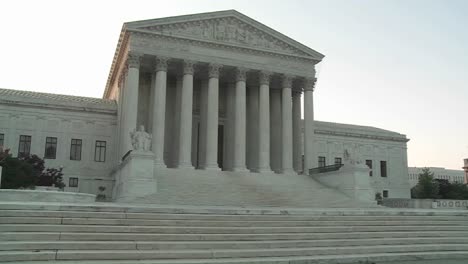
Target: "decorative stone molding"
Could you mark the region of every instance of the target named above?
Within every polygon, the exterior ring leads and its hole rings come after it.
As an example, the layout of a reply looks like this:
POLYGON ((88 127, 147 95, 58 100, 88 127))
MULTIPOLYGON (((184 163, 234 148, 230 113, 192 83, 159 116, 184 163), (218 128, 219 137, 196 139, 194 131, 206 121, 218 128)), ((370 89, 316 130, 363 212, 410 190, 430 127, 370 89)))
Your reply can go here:
POLYGON ((291 75, 289 75, 285 74, 284 76, 283 74, 282 83, 282 88, 292 88, 292 82, 294 77, 291 75))
POLYGON ((316 82, 317 79, 315 78, 305 78, 304 81, 304 90, 307 91, 314 91, 315 86, 316 82))
POLYGON ((248 70, 247 68, 239 67, 238 68, 237 66, 235 74, 236 73, 235 79, 236 77, 236 82, 242 81, 245 82, 246 80, 246 74, 248 70))
POLYGON ((183 74, 186 75, 192 75, 194 74, 194 70, 195 62, 190 60, 184 60, 183 65, 183 74))
POLYGON ((141 61, 143 56, 143 54, 134 52, 129 52, 127 58, 127 66, 130 68, 139 68, 140 66, 141 61))
POLYGON ((259 76, 259 81, 260 85, 269 85, 270 81, 270 80, 272 73, 268 71, 260 71, 259 76))
POLYGON ((292 93, 292 97, 300 97, 302 93, 302 91, 298 90, 293 90, 292 93))
POLYGON ((356 138, 368 139, 377 140, 389 141, 402 142, 408 142, 409 140, 410 139, 397 137, 387 136, 382 136, 365 134, 357 133, 343 132, 337 131, 325 130, 315 129, 314 134, 328 135, 331 136, 349 137, 356 138))
POLYGON ((169 58, 168 57, 158 56, 155 60, 155 70, 156 72, 161 71, 165 71, 166 73, 168 68, 168 64, 169 58))
POLYGON ((219 75, 220 69, 222 66, 223 65, 219 64, 210 63, 209 66, 208 72, 209 78, 219 78, 219 75))
POLYGON ((194 38, 199 40, 219 42, 274 51, 295 55, 306 56, 310 55, 286 42, 236 18, 230 17, 225 17, 221 18, 191 21, 145 27, 140 29, 152 32, 157 32, 166 35, 175 35, 194 38))

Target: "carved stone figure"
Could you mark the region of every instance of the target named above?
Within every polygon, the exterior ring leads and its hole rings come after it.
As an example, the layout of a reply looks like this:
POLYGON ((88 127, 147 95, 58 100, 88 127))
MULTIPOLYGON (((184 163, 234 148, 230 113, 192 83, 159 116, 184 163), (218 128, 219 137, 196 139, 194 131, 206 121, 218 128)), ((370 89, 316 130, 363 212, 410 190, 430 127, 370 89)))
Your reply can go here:
POLYGON ((353 154, 352 156, 349 152, 347 148, 346 150, 345 148, 343 156, 344 158, 344 163, 346 164, 350 164, 354 165, 361 164, 362 162, 361 158, 357 150, 358 149, 354 149, 353 154))
POLYGON ((146 132, 145 133, 145 129, 143 125, 140 125, 139 129, 131 132, 130 131, 130 135, 132 144, 134 150, 147 152, 150 151, 151 142, 152 136, 146 132))

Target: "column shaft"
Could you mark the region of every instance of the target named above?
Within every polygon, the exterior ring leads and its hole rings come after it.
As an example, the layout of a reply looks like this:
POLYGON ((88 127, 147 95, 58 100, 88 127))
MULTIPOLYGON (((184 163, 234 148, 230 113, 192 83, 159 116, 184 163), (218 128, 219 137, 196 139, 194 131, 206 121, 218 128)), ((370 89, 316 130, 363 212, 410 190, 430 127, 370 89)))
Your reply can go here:
POLYGON ((313 91, 315 83, 315 78, 306 80, 304 95, 304 157, 304 173, 309 175, 309 169, 316 167, 316 158, 314 152, 314 118, 313 95, 313 91))
POLYGON ((292 100, 293 107, 292 105, 293 111, 293 167, 295 171, 299 173, 303 171, 302 164, 302 148, 301 113, 301 92, 294 92, 292 100))
POLYGON ((292 138, 292 93, 291 95, 292 77, 286 76, 283 81, 282 96, 281 104, 282 122, 282 173, 289 173, 293 171, 292 168, 293 145, 292 138))
POLYGON ((126 80, 125 85, 125 90, 126 90, 124 94, 126 98, 124 106, 123 113, 125 115, 123 128, 123 137, 125 141, 123 153, 125 155, 128 151, 133 149, 130 138, 130 133, 137 128, 138 101, 139 79, 139 72, 140 62, 143 55, 140 54, 129 53, 127 61, 128 67, 128 71, 126 80))
POLYGON ((259 131, 258 129, 259 137, 259 149, 258 162, 259 166, 258 169, 259 172, 266 172, 271 171, 270 162, 270 105, 269 90, 270 73, 264 72, 260 72, 259 103, 259 131))
POLYGON ((209 76, 207 98, 207 108, 206 119, 207 123, 206 136, 206 156, 205 169, 214 169, 216 170, 220 168, 217 161, 218 155, 218 130, 219 108, 219 70, 222 65, 213 64, 209 64, 209 76))
POLYGON ((165 165, 164 162, 164 146, 165 138, 164 140, 165 126, 166 102, 167 69, 167 58, 156 58, 156 73, 152 96, 153 94, 152 133, 152 150, 155 156, 155 164, 161 166, 165 165))
POLYGON ((193 168, 191 160, 192 121, 193 93, 193 62, 188 61, 184 61, 184 71, 182 88, 180 102, 181 109, 180 110, 180 128, 179 137, 178 168, 193 168))
POLYGON ((234 129, 234 152, 233 171, 246 171, 246 105, 246 69, 238 68, 236 74, 235 96, 235 100, 234 129))

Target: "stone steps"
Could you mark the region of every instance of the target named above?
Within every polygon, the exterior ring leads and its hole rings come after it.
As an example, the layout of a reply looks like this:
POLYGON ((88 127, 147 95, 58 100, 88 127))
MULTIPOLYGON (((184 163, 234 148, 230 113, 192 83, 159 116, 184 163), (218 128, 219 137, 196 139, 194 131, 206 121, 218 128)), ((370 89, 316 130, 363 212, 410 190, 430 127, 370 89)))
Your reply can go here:
POLYGON ((435 241, 440 244, 468 244, 468 237, 426 237, 424 238, 387 238, 384 240, 380 239, 334 239, 312 240, 275 240, 253 241, 154 241, 57 241, 53 240, 49 241, 45 240, 37 241, 12 241, 0 242, 0 251, 18 251, 23 250, 27 251, 46 250, 197 250, 230 249, 250 249, 254 248, 261 249, 284 248, 309 248, 316 247, 357 246, 392 245, 420 245, 433 244, 435 241))
POLYGON ((190 220, 186 219, 162 220, 134 219, 117 219, 91 218, 72 218, 64 217, 60 218, 54 217, 14 217, 6 216, 0 218, 0 224, 52 224, 75 225, 113 225, 136 226, 166 226, 221 227, 249 227, 253 226, 274 227, 295 227, 318 226, 382 226, 405 225, 422 225, 434 226, 436 225, 441 226, 445 225, 454 226, 468 226, 468 221, 460 220, 445 220, 441 221, 424 219, 416 220, 373 220, 369 219, 361 220, 349 220, 345 221, 341 220, 290 220, 286 219, 278 220, 258 220, 254 221, 250 220, 223 220, 190 220))
POLYGON ((0 251, 0 262, 4 262, 34 260, 130 260, 181 259, 246 258, 271 257, 306 256, 331 255, 368 254, 411 252, 429 252, 436 251, 440 252, 449 251, 468 251, 468 244, 428 244, 426 245, 388 245, 370 246, 328 247, 294 248, 283 248, 263 249, 259 248, 251 249, 228 249, 206 250, 45 250, 37 252, 31 251, 0 251))
POLYGON ((260 226, 238 227, 196 227, 174 226, 121 226, 117 225, 109 226, 85 225, 70 225, 60 224, 56 225, 40 224, 0 224, 0 232, 11 232, 15 231, 28 232, 82 232, 111 233, 147 233, 170 234, 266 234, 289 233, 307 233, 322 232, 326 233, 343 232, 370 232, 385 231, 389 232, 394 231, 468 231, 468 226, 413 225, 361 226, 344 226, 322 227, 313 227, 309 226, 299 227, 268 227, 260 226))
MULTIPOLYGON (((310 213, 306 215, 301 215, 261 214, 256 215, 254 214, 194 214, 181 212, 177 214, 157 213, 139 213, 117 212, 110 212, 68 211, 29 210, 28 210, 2 210, 0 217, 8 218, 9 217, 19 217, 58 218, 66 218, 107 219, 123 219, 154 220, 188 220, 193 221, 197 220, 202 221, 228 221, 232 222, 237 221, 326 221, 337 221, 337 215, 333 215, 333 211, 326 211, 323 215, 310 213)), ((339 215, 339 221, 428 221, 427 215, 405 215, 403 211, 400 215, 393 215, 388 213, 382 214, 372 214, 370 211, 368 215, 339 215)), ((452 215, 448 216, 444 215, 432 215, 429 221, 441 221, 464 222, 468 221, 468 215, 452 215)))
POLYGON ((356 263, 360 261, 375 260, 383 261, 420 260, 443 259, 444 264, 452 264, 445 260, 462 259, 468 263, 468 211, 451 211, 363 209, 347 209, 253 208, 204 208, 198 207, 176 208, 157 206, 136 206, 109 204, 78 205, 42 204, 16 204, 0 203, 0 262, 27 263, 37 263, 50 260, 57 264, 95 264, 184 263, 279 263, 356 263))
POLYGON ((406 232, 408 231, 398 232, 372 232, 356 232, 316 233, 289 233, 267 234, 156 234, 134 233, 95 233, 81 232, 77 233, 61 232, 1 232, 0 241, 52 241, 50 240, 61 241, 254 241, 277 240, 293 240, 297 239, 308 240, 337 239, 353 239, 376 238, 384 239, 391 238, 417 238, 432 237, 436 239, 440 237, 468 237, 468 231, 428 231, 422 232, 418 231, 406 232))

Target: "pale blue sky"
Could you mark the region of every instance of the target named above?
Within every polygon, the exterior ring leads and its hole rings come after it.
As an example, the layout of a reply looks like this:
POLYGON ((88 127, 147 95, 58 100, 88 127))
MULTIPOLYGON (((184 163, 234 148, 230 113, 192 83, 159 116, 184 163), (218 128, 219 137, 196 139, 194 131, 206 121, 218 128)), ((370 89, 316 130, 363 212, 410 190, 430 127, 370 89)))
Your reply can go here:
POLYGON ((194 13, 231 9, 235 9, 326 55, 319 67, 318 80, 315 96, 315 117, 320 120, 374 126, 406 134, 411 140, 408 144, 409 166, 435 166, 458 169, 462 166, 462 159, 468 157, 468 1, 389 0, 263 1, 154 1, 0 1, 0 87, 7 88, 100 97, 103 91, 116 45, 123 22, 194 13))

